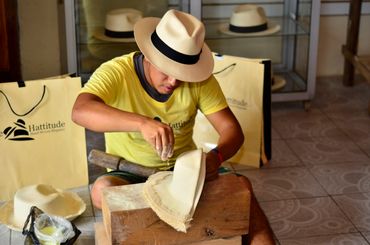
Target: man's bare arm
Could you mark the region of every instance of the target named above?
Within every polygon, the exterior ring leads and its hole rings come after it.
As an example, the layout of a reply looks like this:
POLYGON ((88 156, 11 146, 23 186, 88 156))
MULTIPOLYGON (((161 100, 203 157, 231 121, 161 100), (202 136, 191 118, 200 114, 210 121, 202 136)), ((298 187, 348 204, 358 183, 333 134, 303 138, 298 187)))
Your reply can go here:
POLYGON ((142 115, 124 111, 118 109, 105 104, 104 101, 97 96, 87 93, 82 93, 77 98, 72 111, 72 120, 77 124, 94 131, 101 132, 141 132, 145 140, 150 143, 162 159, 166 159, 171 156, 173 151, 174 137, 172 129, 169 125, 162 123, 142 115))
MULTIPOLYGON (((219 139, 217 143, 217 150, 221 153, 223 160, 226 160, 233 156, 239 150, 242 145, 244 141, 244 135, 241 128, 239 123, 229 108, 226 108, 222 110, 211 114, 206 116, 207 118, 217 131, 219 135, 219 139)), ((207 153, 207 180, 211 180, 217 177, 218 169, 220 162, 219 156, 215 152, 211 151, 212 152, 207 153)))

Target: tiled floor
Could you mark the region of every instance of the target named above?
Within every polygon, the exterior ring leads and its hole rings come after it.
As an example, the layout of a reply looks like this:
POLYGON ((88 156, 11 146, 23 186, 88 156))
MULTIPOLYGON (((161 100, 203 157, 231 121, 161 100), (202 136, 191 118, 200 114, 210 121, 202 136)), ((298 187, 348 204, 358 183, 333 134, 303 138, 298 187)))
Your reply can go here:
MULTIPOLYGON (((248 177, 252 182, 256 196, 265 212, 273 229, 278 244, 282 245, 341 244, 370 244, 370 117, 367 112, 368 103, 370 99, 370 84, 358 81, 354 87, 343 87, 340 78, 322 78, 317 81, 316 95, 309 111, 304 111, 301 102, 272 103, 272 152, 273 158, 269 165, 259 169, 252 169, 242 165, 230 164, 233 170, 248 177)), ((85 213, 74 221, 83 233, 75 244, 94 244, 94 234, 93 223, 101 220, 101 212, 92 208, 87 186, 76 190, 85 201, 88 207, 85 213)), ((0 245, 23 244, 23 236, 19 233, 10 231, 4 226, 0 224, 0 245)), ((93 148, 104 149, 102 134, 87 132, 87 145, 88 151, 93 148)), ((89 166, 91 183, 103 170, 95 166, 89 166)))

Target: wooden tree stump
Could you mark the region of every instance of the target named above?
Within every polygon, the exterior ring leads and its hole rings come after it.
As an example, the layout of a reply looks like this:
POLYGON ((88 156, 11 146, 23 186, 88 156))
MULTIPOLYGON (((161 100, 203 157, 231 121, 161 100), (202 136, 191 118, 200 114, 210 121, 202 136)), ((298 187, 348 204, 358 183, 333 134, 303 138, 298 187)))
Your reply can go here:
POLYGON ((103 192, 102 204, 103 220, 108 242, 110 244, 146 244, 150 245, 155 244, 187 244, 197 242, 234 237, 239 237, 244 234, 248 233, 249 224, 250 202, 250 192, 241 179, 235 175, 231 174, 222 175, 216 180, 205 183, 202 194, 191 222, 191 226, 186 233, 178 232, 159 218, 146 202, 142 194, 142 189, 144 184, 137 184, 105 188, 103 192))

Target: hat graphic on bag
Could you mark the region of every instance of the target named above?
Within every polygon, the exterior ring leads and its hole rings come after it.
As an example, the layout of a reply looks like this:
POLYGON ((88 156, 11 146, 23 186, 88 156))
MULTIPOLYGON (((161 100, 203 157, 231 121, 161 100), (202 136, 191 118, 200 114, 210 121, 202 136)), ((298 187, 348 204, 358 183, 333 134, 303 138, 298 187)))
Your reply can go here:
POLYGON ((150 176, 144 184, 143 191, 143 195, 148 204, 159 217, 162 220, 178 231, 185 232, 190 225, 194 213, 203 189, 206 174, 205 161, 205 154, 202 149, 193 150, 185 152, 178 156, 175 164, 174 171, 160 171, 150 176))
POLYGON ((109 11, 106 15, 105 24, 104 28, 102 27, 97 28, 93 34, 94 37, 100 40, 112 42, 135 42, 133 31, 135 23, 142 18, 143 15, 141 11, 131 8, 119 8, 121 9, 116 9, 109 11))
POLYGON ((191 82, 199 82, 208 78, 212 73, 214 63, 211 51, 208 46, 204 43, 205 33, 205 28, 202 22, 195 17, 187 13, 171 9, 166 12, 162 18, 149 17, 141 19, 135 24, 134 33, 136 42, 140 50, 149 61, 159 70, 167 75, 182 81, 191 82))
POLYGON ((219 26, 219 31, 225 34, 236 36, 259 36, 270 35, 279 31, 281 26, 270 22, 269 23, 264 10, 261 6, 250 4, 243 4, 235 7, 229 21, 231 23, 224 23, 219 26))
POLYGON ((13 230, 21 231, 33 205, 35 206, 47 214, 62 217, 70 221, 83 213, 86 209, 86 205, 82 199, 75 193, 56 189, 49 185, 41 184, 36 185, 32 185, 21 188, 14 194, 14 199, 3 204, 0 208, 0 223, 4 224, 13 230))

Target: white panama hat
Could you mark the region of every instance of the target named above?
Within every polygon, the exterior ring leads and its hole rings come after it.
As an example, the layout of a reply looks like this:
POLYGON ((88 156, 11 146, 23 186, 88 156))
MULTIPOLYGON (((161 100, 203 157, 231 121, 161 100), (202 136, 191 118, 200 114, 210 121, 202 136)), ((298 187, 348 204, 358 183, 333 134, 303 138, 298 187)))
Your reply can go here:
POLYGON ((142 19, 135 24, 134 33, 136 42, 140 50, 144 55, 157 69, 166 74, 179 80, 187 82, 199 82, 207 79, 212 73, 214 63, 211 51, 204 41, 205 37, 205 28, 202 22, 195 17, 187 13, 172 9, 166 12, 162 18, 148 17, 142 19))
POLYGON ((190 225, 194 213, 203 189, 206 174, 205 159, 205 154, 201 148, 196 150, 188 151, 178 156, 175 164, 174 171, 162 171, 152 175, 148 179, 144 184, 143 191, 143 195, 146 200, 158 217, 178 231, 185 232, 190 225))
POLYGON ((47 214, 62 217, 68 220, 72 220, 84 212, 86 208, 86 205, 82 199, 75 193, 56 189, 49 185, 41 184, 36 185, 32 185, 21 188, 16 193, 13 200, 7 202, 0 207, 0 223, 6 224, 11 230, 21 231, 23 227, 27 217, 29 214, 32 206, 35 206, 47 214))
POLYGON ((279 31, 281 26, 268 22, 264 9, 260 6, 252 4, 243 4, 235 7, 229 21, 231 23, 224 23, 219 26, 219 29, 222 33, 235 36, 259 36, 270 35, 279 31))
POLYGON ((114 42, 135 42, 133 30, 136 22, 141 19, 143 15, 141 11, 131 8, 122 8, 116 9, 110 11, 106 14, 105 25, 103 29, 103 27, 99 27, 94 31, 93 36, 98 39, 105 41, 114 42))

